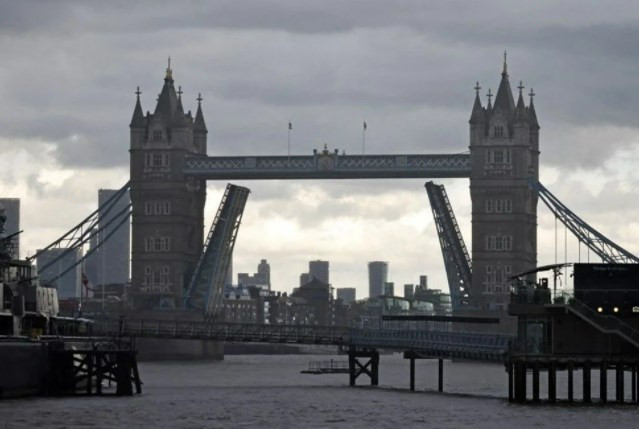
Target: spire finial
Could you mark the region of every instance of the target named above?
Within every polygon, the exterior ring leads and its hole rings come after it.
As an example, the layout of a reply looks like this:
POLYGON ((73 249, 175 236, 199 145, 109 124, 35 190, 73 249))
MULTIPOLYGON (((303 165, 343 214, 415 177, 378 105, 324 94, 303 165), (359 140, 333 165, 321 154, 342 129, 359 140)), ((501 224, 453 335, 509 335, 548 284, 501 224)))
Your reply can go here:
POLYGON ((493 95, 490 88, 489 89, 487 94, 488 100, 489 105, 491 103, 491 99, 493 95))
POLYGON ((525 87, 524 88, 523 83, 520 79, 519 86, 517 87, 519 90, 521 96, 522 94, 522 92, 525 87))
POLYGON ((536 94, 534 92, 532 87, 529 94, 528 95, 530 96, 530 100, 532 103, 533 98, 536 94))
POLYGON ((138 85, 135 93, 137 97, 138 102, 139 101, 141 93, 140 88, 138 85))
POLYGON ((178 89, 177 94, 179 99, 181 100, 182 93, 183 93, 181 89, 181 86, 178 86, 178 89))
POLYGON ((478 80, 476 83, 476 86, 473 88, 476 90, 476 94, 479 95, 479 90, 481 89, 481 85, 480 87, 478 80))
POLYGON ((168 65, 166 71, 166 79, 172 79, 171 59, 171 58, 169 55, 168 60, 168 65))
POLYGON ((198 96, 196 100, 198 101, 198 106, 199 108, 203 99, 201 96, 201 93, 198 93, 198 96))
POLYGON ((502 74, 507 76, 508 75, 507 68, 507 51, 504 51, 503 71, 502 74))

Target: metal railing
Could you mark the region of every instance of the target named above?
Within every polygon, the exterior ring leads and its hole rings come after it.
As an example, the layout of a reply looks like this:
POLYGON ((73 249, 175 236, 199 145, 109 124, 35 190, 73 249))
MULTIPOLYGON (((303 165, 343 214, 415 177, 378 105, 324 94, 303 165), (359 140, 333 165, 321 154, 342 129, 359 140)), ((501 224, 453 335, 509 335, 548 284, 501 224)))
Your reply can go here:
POLYGON ((196 339, 235 342, 249 342, 315 344, 368 348, 378 348, 401 351, 414 351, 428 356, 450 357, 484 360, 502 360, 514 338, 506 335, 420 330, 369 329, 330 326, 253 324, 168 320, 139 320, 122 318, 96 320, 93 326, 93 333, 108 336, 124 336, 175 339, 196 339))
POLYGON ((572 312, 604 333, 614 333, 620 336, 639 349, 639 333, 636 329, 624 322, 619 318, 613 315, 601 314, 596 311, 586 304, 579 300, 572 294, 565 291, 559 291, 558 295, 555 299, 556 302, 558 297, 562 297, 563 301, 572 312))

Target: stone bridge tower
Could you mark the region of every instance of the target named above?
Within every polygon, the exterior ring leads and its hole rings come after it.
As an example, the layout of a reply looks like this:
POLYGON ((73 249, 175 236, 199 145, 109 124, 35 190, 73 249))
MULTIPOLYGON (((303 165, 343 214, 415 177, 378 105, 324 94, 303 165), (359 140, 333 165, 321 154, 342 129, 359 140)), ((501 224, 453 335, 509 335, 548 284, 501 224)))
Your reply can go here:
POLYGON ((527 107, 524 102, 523 87, 520 81, 518 100, 515 104, 509 81, 505 54, 500 84, 493 105, 489 89, 487 106, 483 108, 479 95, 480 88, 478 83, 470 121, 470 149, 472 169, 470 179, 470 187, 472 206, 472 280, 469 296, 470 307, 486 310, 506 310, 512 281, 508 280, 512 275, 535 267, 537 262, 537 196, 528 186, 529 177, 538 180, 539 160, 539 126, 533 102, 534 92, 530 91, 530 101, 527 107))
POLYGON ((176 93, 169 59, 164 83, 153 114, 148 112, 144 116, 140 101, 140 90, 136 91, 137 99, 130 127, 130 165, 132 216, 132 274, 131 287, 133 307, 138 310, 178 307, 202 248, 204 227, 203 214, 206 196, 206 182, 187 178, 183 174, 185 156, 194 154, 203 155, 207 153, 207 131, 201 108, 201 97, 198 97, 198 108, 194 119, 190 111, 185 114, 182 103, 180 87, 176 93))

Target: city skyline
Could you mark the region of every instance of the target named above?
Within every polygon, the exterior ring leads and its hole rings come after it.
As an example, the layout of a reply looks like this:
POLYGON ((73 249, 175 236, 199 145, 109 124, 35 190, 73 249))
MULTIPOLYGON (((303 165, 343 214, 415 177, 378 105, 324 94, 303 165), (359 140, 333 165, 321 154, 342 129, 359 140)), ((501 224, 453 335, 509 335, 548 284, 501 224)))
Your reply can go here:
MULTIPOLYGON (((428 9, 410 4, 389 13, 383 6, 370 5, 363 16, 336 3, 331 5, 343 18, 317 23, 309 6, 275 2, 269 12, 256 3, 250 18, 232 7, 209 25, 196 29, 186 26, 179 10, 170 19, 144 15, 145 5, 134 5, 130 16, 146 16, 142 21, 120 16, 107 5, 86 12, 82 24, 66 21, 78 8, 70 1, 36 17, 24 6, 7 7, 3 15, 23 26, 8 26, 0 50, 12 62, 6 65, 0 120, 0 144, 6 154, 0 165, 10 178, 2 187, 2 195, 22 198, 22 255, 50 243, 92 210, 97 188, 120 188, 128 174, 127 134, 136 85, 141 87, 144 111, 152 109, 169 55, 190 107, 201 90, 209 133, 209 153, 217 155, 286 154, 288 123, 292 122, 291 154, 308 154, 326 144, 332 149, 361 154, 364 119, 367 124, 365 147, 367 153, 413 152, 418 153, 466 152, 468 145, 468 123, 477 79, 484 104, 488 89, 497 90, 503 50, 508 49, 511 81, 534 89, 541 126, 541 181, 584 219, 633 253, 639 253, 637 174, 632 165, 639 155, 634 98, 624 96, 635 83, 625 71, 636 67, 632 48, 626 43, 637 31, 630 8, 595 7, 596 11, 575 10, 574 5, 535 5, 525 19, 501 20, 500 16, 518 16, 518 5, 491 3, 494 7, 473 5, 463 17, 452 5, 428 9), (450 34, 446 25, 453 22, 463 25, 464 33, 450 34), (517 34, 506 43, 500 34, 517 34), (136 26, 134 35, 122 30, 136 26), (494 24, 487 30, 482 23, 488 21, 494 24)), ((259 258, 266 258, 275 266, 273 284, 293 289, 308 259, 330 260, 332 284, 357 287, 359 296, 366 294, 366 261, 380 259, 392 262, 395 285, 414 283, 417 275, 427 272, 434 287, 443 288, 448 284, 422 180, 371 181, 241 182, 252 191, 234 254, 236 271, 249 272, 259 258)), ((470 244, 470 200, 467 180, 443 180, 465 239, 470 244)), ((539 264, 554 262, 554 221, 546 209, 539 206, 539 264)), ((226 183, 209 181, 205 221, 208 228, 226 183)), ((571 238, 568 260, 577 259, 578 249, 571 238)))

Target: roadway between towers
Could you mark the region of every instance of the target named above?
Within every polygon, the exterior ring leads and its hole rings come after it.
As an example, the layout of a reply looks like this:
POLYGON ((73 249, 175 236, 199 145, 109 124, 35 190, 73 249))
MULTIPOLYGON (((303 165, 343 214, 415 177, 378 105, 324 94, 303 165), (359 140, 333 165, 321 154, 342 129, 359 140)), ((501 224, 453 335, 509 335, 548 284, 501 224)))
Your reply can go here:
POLYGON ((184 175, 210 180, 303 179, 382 179, 415 178, 425 179, 440 178, 469 178, 471 170, 470 154, 466 153, 460 154, 421 154, 351 155, 339 154, 337 150, 332 152, 325 149, 308 156, 262 156, 226 157, 186 156, 184 175))

